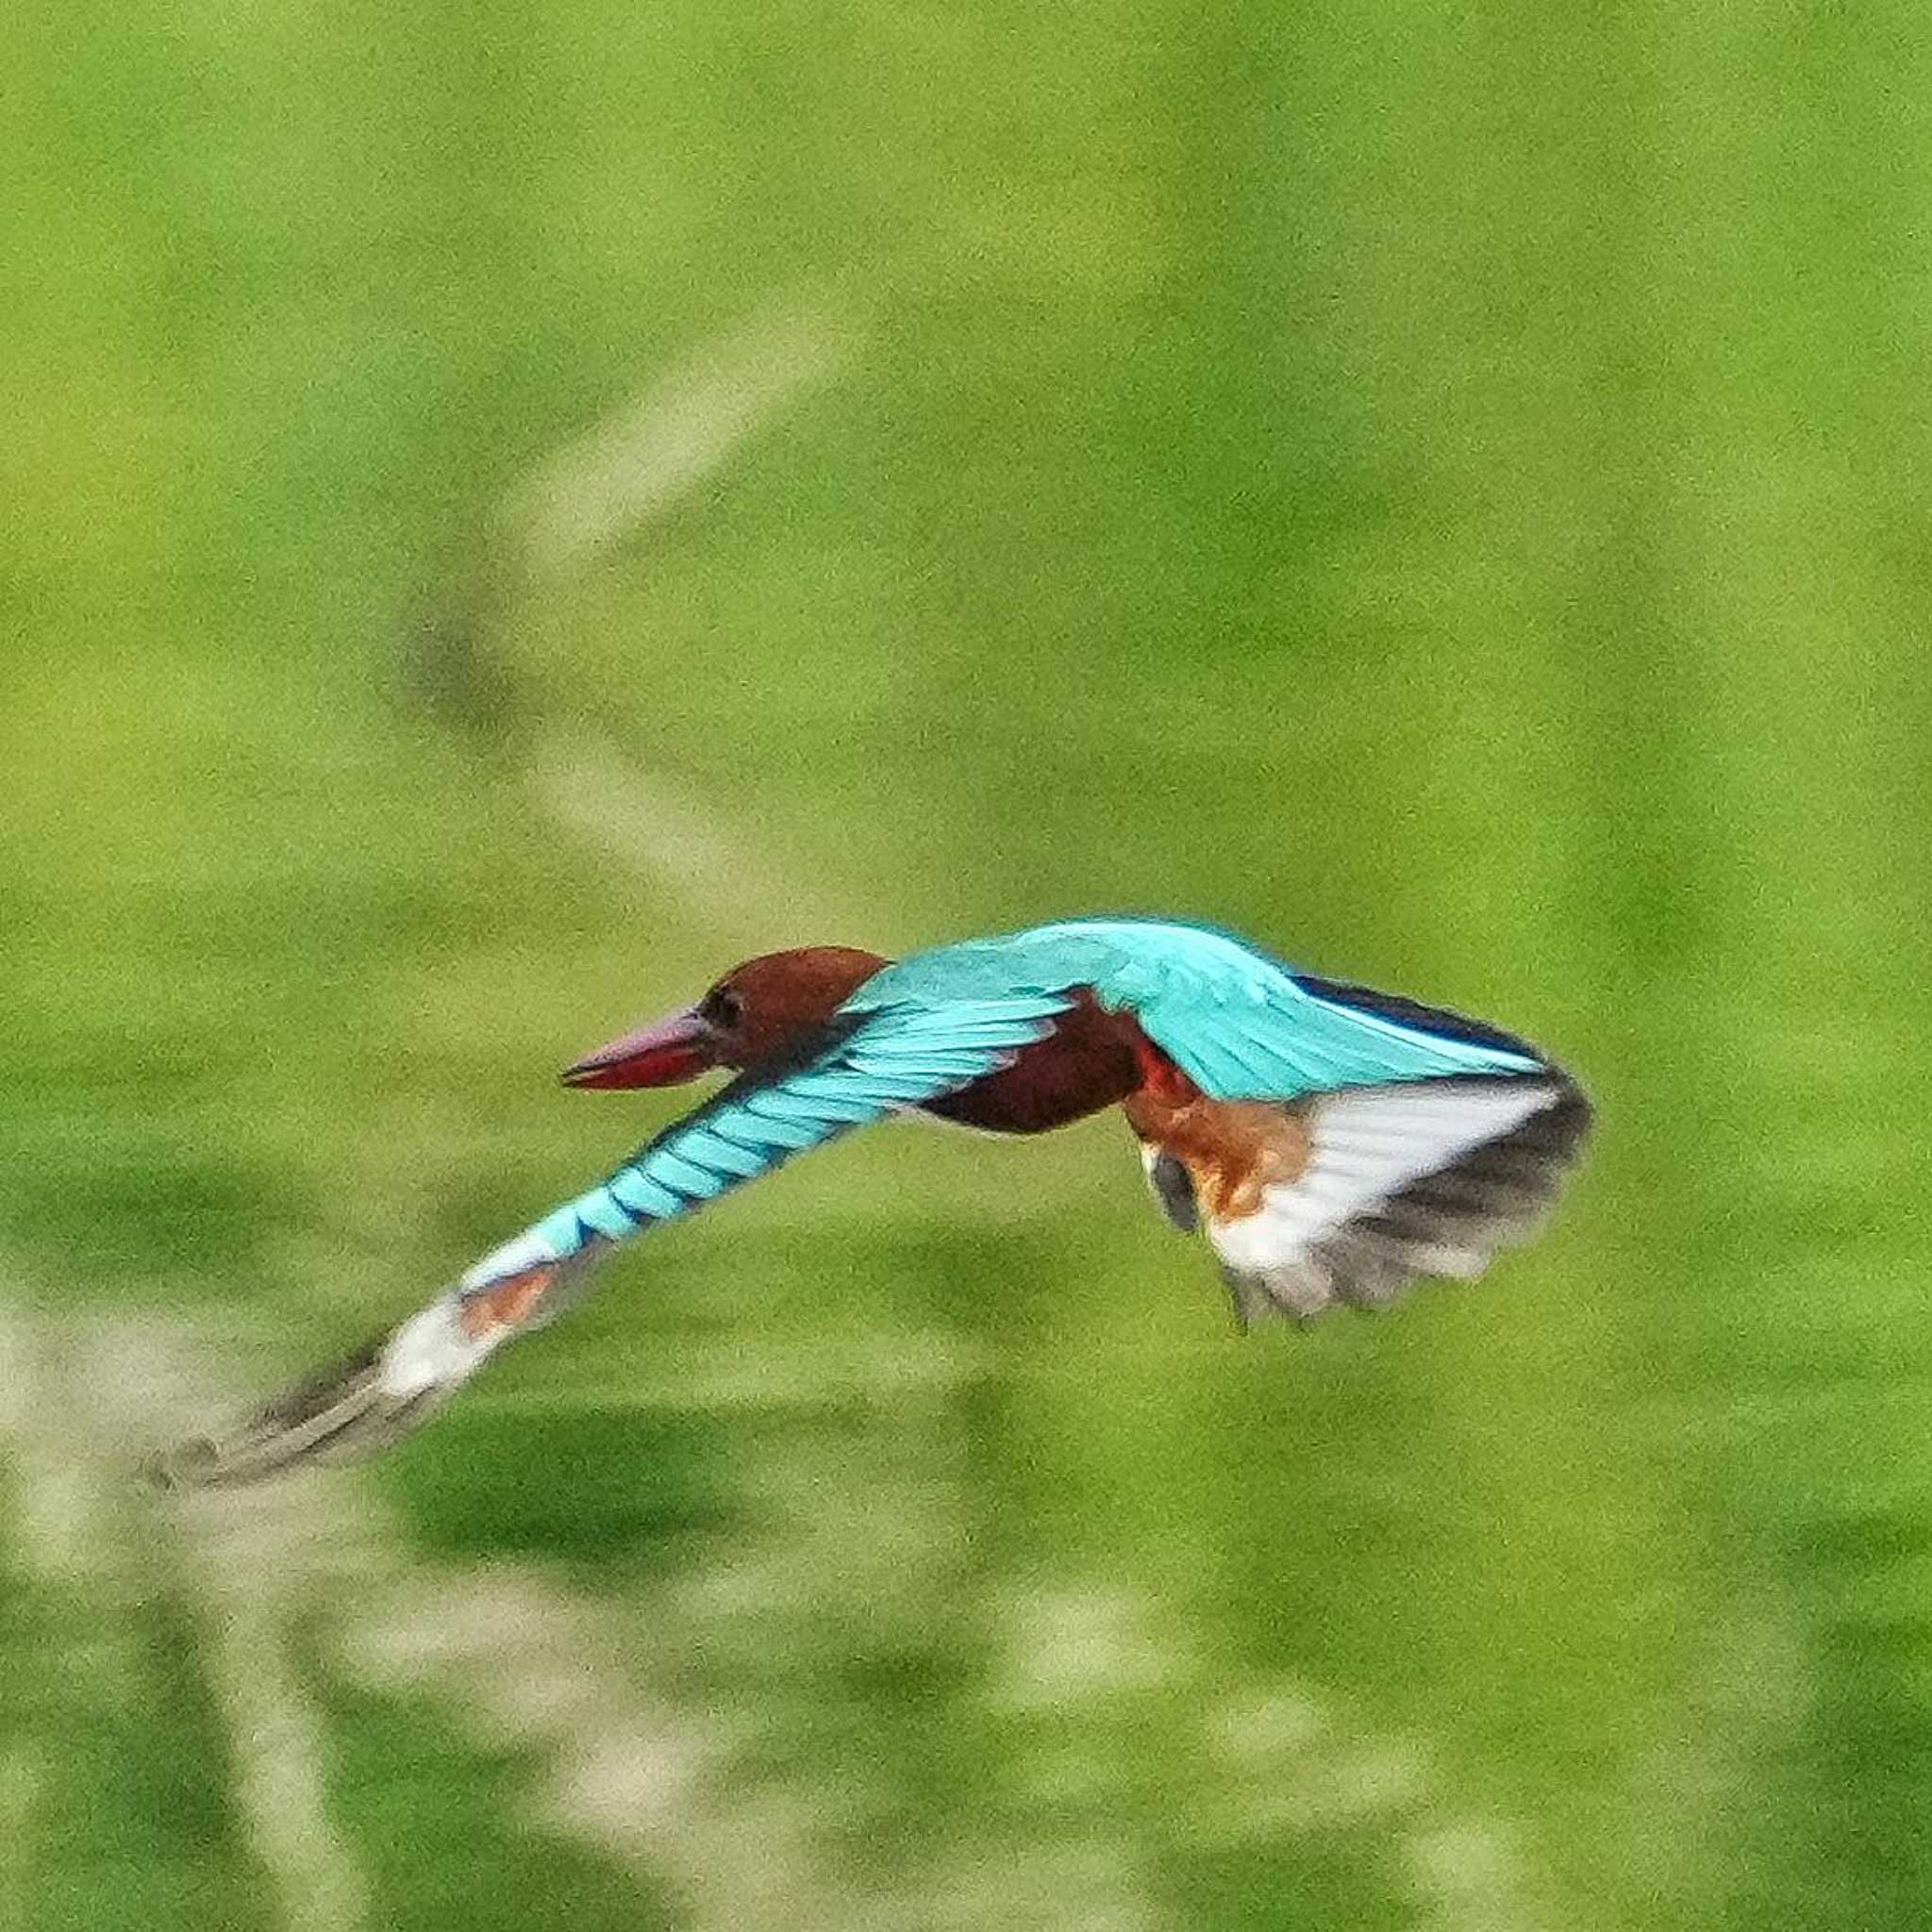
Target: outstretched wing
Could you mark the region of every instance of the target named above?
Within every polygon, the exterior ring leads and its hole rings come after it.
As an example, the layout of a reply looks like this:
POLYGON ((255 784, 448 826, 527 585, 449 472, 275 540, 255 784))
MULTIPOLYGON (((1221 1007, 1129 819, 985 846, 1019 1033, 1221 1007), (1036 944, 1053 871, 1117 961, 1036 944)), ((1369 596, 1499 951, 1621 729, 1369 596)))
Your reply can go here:
POLYGON ((453 1288, 346 1361, 292 1384, 231 1432, 192 1441, 161 1459, 153 1473, 166 1484, 197 1485, 248 1481, 299 1461, 364 1451, 387 1442, 425 1419, 508 1340, 551 1319, 573 1299, 597 1255, 633 1234, 683 1215, 850 1129, 945 1094, 1006 1065, 1018 1049, 1043 1037, 1069 999, 1044 992, 934 1006, 911 1000, 838 1016, 810 1052, 746 1073, 643 1146, 611 1174, 478 1261, 453 1288))
POLYGON ((1080 955, 1101 1004, 1131 1013, 1174 1076, 1154 1082, 1126 1105, 1158 1200, 1177 1227, 1205 1226, 1243 1322, 1269 1311, 1307 1317, 1337 1302, 1380 1306, 1418 1275, 1474 1277, 1502 1247, 1530 1238, 1555 1198, 1585 1141, 1591 1110, 1574 1080, 1527 1042, 1481 1022, 1399 997, 1295 973, 1227 936, 1199 928, 1122 921, 1072 923, 1031 936, 1080 955))

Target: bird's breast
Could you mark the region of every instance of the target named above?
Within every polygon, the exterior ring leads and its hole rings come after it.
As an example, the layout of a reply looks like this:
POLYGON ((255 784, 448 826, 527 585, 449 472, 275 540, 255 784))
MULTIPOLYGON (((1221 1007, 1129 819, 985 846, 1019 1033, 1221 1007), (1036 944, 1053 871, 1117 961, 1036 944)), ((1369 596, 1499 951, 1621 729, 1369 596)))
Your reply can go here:
POLYGON ((1056 1022, 1052 1035, 1019 1051, 1012 1064, 939 1100, 927 1103, 924 1110, 958 1124, 991 1132, 1026 1134, 1048 1131, 1124 1100, 1141 1083, 1142 1073, 1134 1043, 1141 1032, 1131 1019, 1105 1011, 1085 994, 1056 1022))

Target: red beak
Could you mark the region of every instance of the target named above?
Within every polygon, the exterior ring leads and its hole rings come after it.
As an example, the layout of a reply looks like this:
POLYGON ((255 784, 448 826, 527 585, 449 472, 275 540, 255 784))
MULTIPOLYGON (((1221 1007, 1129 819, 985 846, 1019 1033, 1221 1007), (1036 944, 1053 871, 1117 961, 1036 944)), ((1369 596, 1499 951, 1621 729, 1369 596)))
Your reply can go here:
POLYGON ((716 1031, 691 1008, 612 1041, 563 1070, 563 1082, 575 1088, 609 1090, 664 1086, 685 1082, 718 1065, 716 1031))

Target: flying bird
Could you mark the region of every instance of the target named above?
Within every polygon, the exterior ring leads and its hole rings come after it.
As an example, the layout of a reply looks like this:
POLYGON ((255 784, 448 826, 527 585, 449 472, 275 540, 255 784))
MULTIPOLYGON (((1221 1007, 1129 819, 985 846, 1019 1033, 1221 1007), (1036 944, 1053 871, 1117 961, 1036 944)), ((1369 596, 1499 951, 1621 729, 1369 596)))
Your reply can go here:
POLYGON ((615 1040, 566 1069, 563 1080, 583 1089, 649 1089, 727 1071, 729 1081, 591 1188, 478 1260, 454 1286, 348 1360, 298 1381, 228 1433, 202 1438, 162 1458, 156 1473, 172 1484, 245 1481, 299 1461, 377 1447, 425 1419, 507 1341, 557 1314, 600 1253, 640 1232, 688 1214, 810 1148, 886 1116, 915 1111, 991 1133, 1039 1134, 1114 1105, 1123 1108, 1158 1207, 1175 1228, 1207 1235, 1242 1326, 1272 1313, 1305 1320, 1337 1304, 1377 1307, 1416 1276, 1474 1277, 1501 1247, 1532 1235, 1581 1148, 1591 1112, 1575 1080, 1524 1040, 1459 1014, 1294 970, 1220 929, 1149 919, 1079 919, 941 946, 894 962, 859 948, 812 946, 768 954, 733 967, 692 1006, 615 1040))

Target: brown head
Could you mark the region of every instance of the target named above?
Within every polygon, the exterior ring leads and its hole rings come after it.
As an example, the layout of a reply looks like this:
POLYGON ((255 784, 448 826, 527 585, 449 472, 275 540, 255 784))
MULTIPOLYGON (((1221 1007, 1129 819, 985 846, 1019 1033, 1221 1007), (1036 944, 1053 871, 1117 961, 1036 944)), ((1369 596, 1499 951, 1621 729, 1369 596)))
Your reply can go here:
POLYGON ((565 1069, 561 1078, 574 1088, 625 1089, 679 1084, 715 1069, 740 1070, 769 1059, 808 1040, 857 988, 890 962, 870 951, 838 946, 815 946, 762 955, 731 969, 695 1004, 610 1041, 565 1069))

